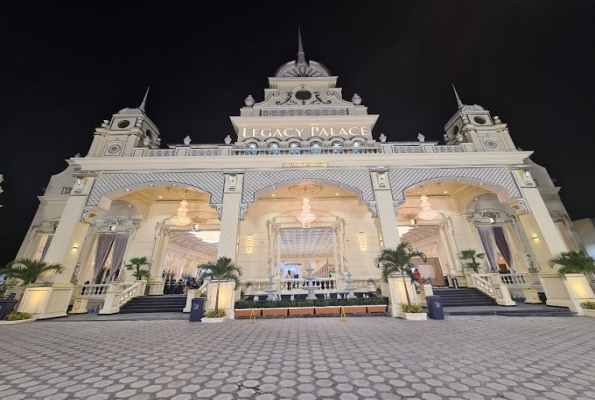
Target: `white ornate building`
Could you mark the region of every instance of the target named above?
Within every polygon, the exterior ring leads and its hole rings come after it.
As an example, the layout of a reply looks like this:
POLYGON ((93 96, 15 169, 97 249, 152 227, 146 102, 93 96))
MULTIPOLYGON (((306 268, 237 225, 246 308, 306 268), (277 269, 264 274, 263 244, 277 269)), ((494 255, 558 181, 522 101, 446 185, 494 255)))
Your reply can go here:
MULTIPOLYGON (((28 287, 20 307, 42 318, 65 315, 68 305, 84 297, 105 297, 114 278, 125 287, 135 281, 129 272, 118 273, 125 259, 146 256, 151 266, 150 294, 161 294, 164 276, 195 276, 197 265, 226 255, 243 267, 245 286, 250 282, 257 291, 268 273, 283 278, 299 279, 310 264, 318 276, 337 282, 348 270, 362 286, 381 276, 373 261, 381 248, 393 248, 405 240, 429 256, 428 262, 419 266, 423 276, 436 286, 444 285, 444 277, 457 278, 459 286, 476 286, 503 304, 511 305, 509 293, 525 294, 527 301, 539 302, 537 292, 544 293, 548 305, 561 306, 580 312, 579 302, 593 295, 584 276, 562 281, 548 263, 553 255, 578 248, 568 216, 546 171, 528 159, 532 152, 516 150, 506 124, 481 106, 463 104, 457 96, 458 107, 444 128, 445 144, 426 140, 422 135, 410 142, 390 142, 385 135, 372 132, 378 115, 370 114, 359 96, 344 100, 336 78, 320 63, 306 59, 300 42, 297 59, 281 66, 271 78, 260 103, 248 96, 238 116, 230 117, 236 137, 221 135, 222 143, 194 145, 188 137, 183 144, 162 147, 159 130, 146 113, 146 95, 140 107, 121 109, 97 128, 87 156, 68 159, 69 168, 52 177, 17 257, 30 257, 64 265, 64 274, 45 276, 40 284, 28 287), (488 255, 478 274, 464 267, 458 255, 469 248, 488 255), (177 227, 170 218, 178 213, 191 219, 177 227)), ((134 294, 122 290, 114 309, 134 294)))

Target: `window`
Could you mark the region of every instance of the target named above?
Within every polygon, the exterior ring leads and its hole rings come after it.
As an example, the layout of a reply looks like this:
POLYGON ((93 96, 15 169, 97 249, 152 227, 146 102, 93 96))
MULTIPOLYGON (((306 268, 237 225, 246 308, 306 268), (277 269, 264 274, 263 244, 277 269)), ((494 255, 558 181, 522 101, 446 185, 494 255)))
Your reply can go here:
POLYGON ((250 142, 252 143, 248 143, 246 147, 248 148, 246 149, 254 149, 256 150, 251 151, 247 151, 246 154, 251 155, 256 155, 257 153, 256 149, 257 149, 258 148, 258 144, 255 142, 250 142))
POLYGON ((310 145, 311 148, 310 153, 313 154, 321 154, 322 151, 321 150, 322 146, 320 142, 312 142, 310 145))
POLYGON ((298 142, 291 142, 289 145, 290 150, 290 154, 300 154, 300 152, 301 144, 298 142))
POLYGON ((339 141, 332 142, 333 154, 342 154, 343 152, 343 143, 339 141))
POLYGON ((279 143, 277 142, 270 142, 267 147, 273 150, 269 150, 269 154, 278 155, 279 153, 279 143))
POLYGON ((354 149, 353 152, 355 154, 363 153, 364 152, 363 147, 364 147, 364 143, 360 141, 354 141, 352 145, 354 149))

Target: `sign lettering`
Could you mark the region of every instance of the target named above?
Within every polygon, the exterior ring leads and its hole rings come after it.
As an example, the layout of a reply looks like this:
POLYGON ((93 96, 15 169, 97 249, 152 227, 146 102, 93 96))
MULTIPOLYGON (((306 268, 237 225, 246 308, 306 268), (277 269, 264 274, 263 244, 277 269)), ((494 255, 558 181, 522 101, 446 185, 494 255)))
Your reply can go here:
POLYGON ((252 137, 259 138, 266 138, 277 137, 282 139, 294 137, 306 140, 312 137, 319 137, 323 138, 340 137, 348 138, 354 136, 362 136, 367 137, 371 135, 367 127, 360 126, 344 127, 326 127, 310 126, 312 127, 300 128, 295 127, 277 128, 242 128, 240 135, 241 138, 248 138, 252 137))

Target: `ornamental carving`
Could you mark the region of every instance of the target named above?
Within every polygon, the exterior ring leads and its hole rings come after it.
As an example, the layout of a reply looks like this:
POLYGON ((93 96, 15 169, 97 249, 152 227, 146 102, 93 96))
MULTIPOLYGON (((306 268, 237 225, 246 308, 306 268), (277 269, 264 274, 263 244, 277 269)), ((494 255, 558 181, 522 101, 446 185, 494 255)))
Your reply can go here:
POLYGON ((319 193, 322 191, 323 187, 321 185, 303 184, 305 185, 300 185, 292 186, 288 188, 289 192, 295 195, 300 196, 306 196, 306 197, 314 195, 319 193))
POLYGON ((184 199, 189 199, 198 198, 204 195, 205 194, 197 190, 192 189, 188 189, 176 187, 169 187, 168 190, 170 193, 180 197, 184 199))

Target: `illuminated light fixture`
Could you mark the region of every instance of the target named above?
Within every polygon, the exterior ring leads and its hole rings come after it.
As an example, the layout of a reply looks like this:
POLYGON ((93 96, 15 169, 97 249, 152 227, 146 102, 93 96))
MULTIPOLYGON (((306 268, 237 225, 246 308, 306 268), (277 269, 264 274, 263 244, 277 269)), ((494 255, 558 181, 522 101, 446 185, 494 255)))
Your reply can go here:
POLYGON ((162 199, 164 197, 162 196, 158 196, 158 199, 162 199))
POLYGON ((75 244, 72 248, 72 249, 75 253, 78 249, 78 245, 75 244))
POLYGON ((218 243, 220 239, 220 231, 200 231, 198 232, 191 232, 192 235, 206 243, 218 243))
POLYGON ((275 194, 272 194, 272 197, 275 197, 275 194))
POLYGON ((365 246, 365 233, 363 232, 359 232, 358 234, 358 238, 360 246, 360 249, 363 251, 365 251, 366 247, 365 246))
POLYGON ((539 237, 535 234, 533 234, 532 237, 533 241, 537 242, 539 241, 539 237))
POLYGON ((448 194, 448 191, 444 191, 444 194, 448 194))
POLYGON ((182 227, 190 224, 194 222, 193 219, 187 216, 188 210, 187 206, 188 204, 186 200, 181 200, 180 206, 177 210, 177 215, 169 218, 169 221, 174 225, 182 227))
POLYGON ((253 248, 253 234, 249 234, 247 237, 247 252, 248 254, 252 254, 253 248))
POLYGON ((422 195, 421 197, 421 201, 420 205, 422 210, 417 216, 417 218, 424 220, 430 220, 434 219, 440 215, 440 213, 439 212, 432 209, 430 204, 426 195, 422 195))
POLYGON ((341 194, 337 193, 336 192, 336 196, 339 196, 341 194))
POLYGON ((311 212, 311 208, 309 204, 309 201, 306 197, 303 201, 302 209, 302 213, 296 217, 296 220, 302 223, 303 227, 304 228, 308 228, 310 227, 310 223, 314 222, 316 220, 317 216, 311 212))

